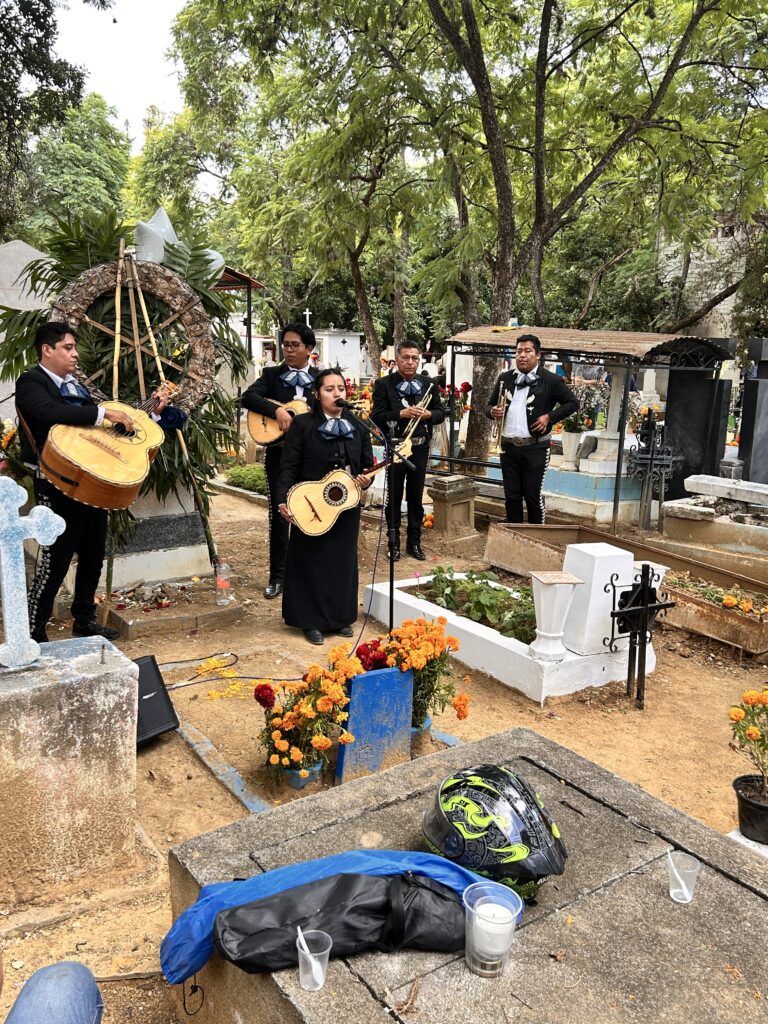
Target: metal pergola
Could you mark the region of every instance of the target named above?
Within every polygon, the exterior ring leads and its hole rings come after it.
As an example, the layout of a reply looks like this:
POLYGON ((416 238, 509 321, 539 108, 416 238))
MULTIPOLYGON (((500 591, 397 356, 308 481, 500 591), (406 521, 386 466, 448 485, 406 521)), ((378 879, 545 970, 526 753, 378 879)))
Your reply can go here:
MULTIPOLYGON (((619 420, 619 442, 614 483, 612 530, 617 531, 630 384, 632 375, 641 368, 679 369, 714 372, 713 396, 706 445, 710 444, 715 417, 717 386, 723 361, 734 356, 737 339, 642 332, 591 331, 523 325, 511 327, 485 325, 468 329, 447 340, 451 348, 450 371, 451 385, 455 385, 456 355, 512 357, 518 338, 523 334, 534 334, 541 340, 542 356, 558 362, 565 360, 625 369, 623 394, 619 420)), ((473 467, 496 468, 496 462, 453 457, 456 430, 455 417, 455 398, 451 387, 449 402, 450 422, 448 459, 438 455, 431 458, 449 462, 451 472, 456 464, 473 467)))

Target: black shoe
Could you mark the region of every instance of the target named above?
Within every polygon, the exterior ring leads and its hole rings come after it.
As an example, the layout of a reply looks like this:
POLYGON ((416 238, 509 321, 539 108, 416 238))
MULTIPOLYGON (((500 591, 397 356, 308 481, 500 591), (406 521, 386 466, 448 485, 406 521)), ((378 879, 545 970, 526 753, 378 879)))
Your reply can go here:
POLYGON ((387 560, 396 562, 400 560, 401 554, 399 547, 394 549, 394 556, 391 555, 391 551, 392 550, 388 549, 387 554, 387 560))
POLYGON ((346 626, 336 630, 336 635, 347 638, 351 638, 354 634, 352 626, 346 626))
POLYGON ((317 629, 306 629, 303 630, 306 640, 312 644, 317 645, 322 645, 324 642, 324 637, 322 632, 317 629))
POLYGON ((408 544, 406 548, 407 554, 417 560, 422 561, 426 560, 426 556, 419 544, 408 544))
POLYGON ((100 636, 108 640, 113 641, 119 638, 120 634, 120 630, 107 626, 100 626, 94 619, 93 621, 84 624, 74 621, 72 629, 72 636, 81 637, 100 636))
POLYGON ((284 585, 282 581, 273 581, 275 582, 270 582, 263 592, 266 599, 271 600, 279 596, 283 593, 284 585))

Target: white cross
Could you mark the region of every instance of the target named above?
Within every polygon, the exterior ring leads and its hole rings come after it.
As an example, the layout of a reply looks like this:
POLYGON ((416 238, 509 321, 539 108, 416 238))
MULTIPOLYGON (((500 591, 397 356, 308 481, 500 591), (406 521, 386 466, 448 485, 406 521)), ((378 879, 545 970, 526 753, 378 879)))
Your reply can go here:
POLYGON ((40 645, 30 637, 24 561, 24 539, 33 538, 44 545, 50 545, 64 530, 66 525, 64 520, 47 507, 37 506, 24 518, 18 512, 27 499, 27 492, 9 477, 0 475, 0 578, 5 636, 5 643, 0 645, 0 663, 11 668, 20 668, 35 661, 40 654, 40 645))
POLYGON ((311 312, 309 308, 308 307, 302 312, 304 312, 306 324, 308 326, 310 326, 310 320, 311 312))

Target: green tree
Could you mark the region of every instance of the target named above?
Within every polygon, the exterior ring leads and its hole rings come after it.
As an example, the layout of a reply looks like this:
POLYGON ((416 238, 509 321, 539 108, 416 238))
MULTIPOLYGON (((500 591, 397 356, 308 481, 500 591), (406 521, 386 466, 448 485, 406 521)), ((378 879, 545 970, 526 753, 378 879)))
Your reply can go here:
POLYGON ((80 107, 69 107, 62 125, 47 129, 41 134, 29 163, 30 194, 26 204, 30 212, 22 222, 21 229, 24 236, 35 243, 52 230, 56 220, 70 215, 78 219, 93 213, 122 212, 121 196, 126 184, 130 147, 128 135, 114 124, 115 111, 98 94, 88 94, 80 107))
MULTIPOLYGON (((28 140, 49 126, 63 121, 69 108, 79 103, 84 83, 84 71, 56 56, 54 50, 57 35, 56 0, 0 0, 0 98, 0 241, 5 241, 22 209, 26 190, 25 173, 28 140)), ((82 0, 104 10, 112 5, 112 0, 82 0)))

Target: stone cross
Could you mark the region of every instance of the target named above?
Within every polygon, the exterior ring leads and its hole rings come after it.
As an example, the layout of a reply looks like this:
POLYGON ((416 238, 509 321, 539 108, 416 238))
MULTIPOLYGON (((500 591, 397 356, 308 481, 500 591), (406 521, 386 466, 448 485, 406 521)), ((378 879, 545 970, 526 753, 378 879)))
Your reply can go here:
POLYGON ((63 519, 44 506, 36 507, 24 518, 18 512, 27 499, 27 492, 9 477, 0 475, 0 580, 5 636, 5 642, 0 645, 0 664, 13 668, 20 668, 35 661, 41 652, 39 644, 31 639, 27 603, 23 540, 33 538, 45 545, 51 544, 64 530, 66 525, 63 519))
POLYGON ((304 312, 306 324, 308 326, 310 326, 310 320, 311 312, 309 308, 308 307, 302 312, 304 312))

